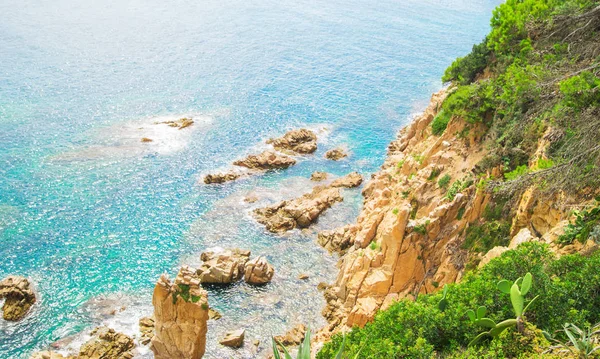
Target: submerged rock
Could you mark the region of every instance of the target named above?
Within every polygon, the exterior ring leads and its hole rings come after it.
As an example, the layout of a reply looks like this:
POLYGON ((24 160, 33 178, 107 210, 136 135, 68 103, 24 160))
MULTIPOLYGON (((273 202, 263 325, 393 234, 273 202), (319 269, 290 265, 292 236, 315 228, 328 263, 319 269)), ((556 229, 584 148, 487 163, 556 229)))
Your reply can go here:
POLYGON ((352 188, 357 187, 361 184, 363 180, 361 175, 360 174, 356 172, 352 172, 352 173, 334 180, 330 185, 332 187, 339 187, 352 188))
POLYGON ((201 259, 203 263, 197 271, 197 275, 201 283, 226 284, 234 282, 242 278, 244 274, 244 267, 250 256, 251 252, 247 250, 235 249, 229 249, 219 252, 208 251, 201 254, 201 259))
POLYGON ((327 151, 325 154, 325 158, 332 160, 337 161, 348 156, 348 154, 341 148, 338 148, 327 151))
POLYGON ((154 353, 155 359, 201 359, 205 352, 208 315, 208 304, 207 293, 200 285, 199 279, 191 268, 184 266, 180 270, 173 284, 164 273, 158 281, 154 290, 152 301, 154 307, 155 329, 155 334, 151 342, 151 348, 154 353))
POLYGON ((116 332, 114 329, 105 327, 100 327, 95 329, 91 332, 92 338, 82 345, 77 359, 95 359, 99 358, 106 359, 126 359, 133 358, 133 355, 131 351, 135 346, 132 338, 122 333, 116 332))
POLYGON ((260 256, 256 258, 247 262, 245 266, 244 279, 247 283, 257 285, 261 285, 270 282, 274 274, 274 269, 272 265, 268 263, 265 257, 260 256))
POLYGON ((277 342, 287 347, 300 345, 304 339, 307 330, 306 326, 302 324, 299 324, 295 326, 284 335, 276 336, 274 338, 277 342))
POLYGON ((142 345, 146 345, 150 343, 151 340, 154 336, 154 331, 155 323, 153 318, 149 317, 144 317, 139 319, 139 326, 141 335, 140 342, 142 345))
POLYGON ((268 144, 272 144, 276 150, 285 151, 289 151, 302 154, 309 154, 315 152, 317 148, 317 137, 314 132, 306 129, 300 129, 298 130, 293 130, 286 133, 283 137, 275 139, 271 139, 267 141, 268 144))
POLYGON ((322 181, 327 179, 328 175, 326 172, 322 172, 316 171, 311 174, 311 181, 316 181, 314 182, 322 181))
POLYGON ((290 157, 271 151, 265 151, 260 154, 256 155, 248 155, 245 159, 236 161, 233 164, 237 166, 245 167, 251 169, 265 170, 280 169, 284 169, 296 164, 296 160, 290 157))
POLYGON ((219 342, 222 345, 234 348, 238 348, 242 346, 244 341, 245 333, 245 329, 239 329, 234 331, 228 332, 225 335, 219 342))
POLYGON ((238 173, 230 172, 226 172, 228 173, 224 173, 208 174, 206 175, 203 180, 205 184, 219 184, 227 182, 236 180, 242 176, 238 173))
POLYGON ((31 287, 30 283, 26 278, 18 276, 8 276, 0 282, 0 299, 6 299, 2 308, 3 312, 3 318, 8 321, 17 321, 23 318, 28 312, 31 307, 36 301, 36 297, 31 287))
POLYGON ((182 129, 190 126, 195 122, 190 118, 184 117, 177 120, 165 121, 160 122, 157 124, 165 124, 171 127, 175 127, 181 130, 182 129))

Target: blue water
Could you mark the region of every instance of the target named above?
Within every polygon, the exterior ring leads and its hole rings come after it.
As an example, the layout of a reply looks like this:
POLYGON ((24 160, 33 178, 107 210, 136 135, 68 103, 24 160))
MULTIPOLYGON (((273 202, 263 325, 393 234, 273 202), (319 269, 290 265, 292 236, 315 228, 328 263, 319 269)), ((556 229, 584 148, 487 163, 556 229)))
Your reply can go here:
MULTIPOLYGON (((155 1, 3 0, 0 9, 0 278, 12 273, 30 277, 41 298, 25 321, 11 324, 0 319, 0 358, 26 358, 34 351, 105 322, 135 334, 137 317, 151 314, 151 287, 163 271, 173 276, 181 263, 197 264, 199 252, 208 247, 238 246, 266 256, 277 267, 274 283, 259 289, 240 284, 225 288, 209 288, 209 303, 223 313, 224 319, 210 323, 207 358, 254 357, 248 350, 232 351, 215 344, 223 331, 245 325, 248 337, 263 341, 299 322, 322 326, 320 311, 324 302, 315 285, 336 278, 335 259, 315 245, 315 231, 352 221, 361 207, 359 190, 345 190, 345 201, 326 213, 313 232, 270 235, 249 216, 252 208, 309 191, 312 184, 305 179, 316 169, 340 175, 356 170, 367 176, 382 164, 388 142, 441 85, 439 77, 454 58, 465 53, 488 32, 488 20, 498 0, 383 0, 376 2, 363 0, 155 1), (264 149, 263 140, 303 126, 319 132, 319 151, 313 156, 302 157, 294 168, 211 188, 197 182, 203 175, 249 153, 264 149), (189 113, 197 116, 196 124, 156 143, 140 144, 136 126, 152 127, 153 117, 175 118, 189 113), (340 144, 350 150, 351 158, 340 162, 324 161, 322 153, 340 144), (127 308, 115 315, 105 313, 117 301, 127 308), (242 200, 250 194, 259 196, 260 202, 249 205, 242 200), (307 282, 295 279, 301 272, 310 274, 307 282)), ((139 357, 152 357, 142 350, 139 357)))

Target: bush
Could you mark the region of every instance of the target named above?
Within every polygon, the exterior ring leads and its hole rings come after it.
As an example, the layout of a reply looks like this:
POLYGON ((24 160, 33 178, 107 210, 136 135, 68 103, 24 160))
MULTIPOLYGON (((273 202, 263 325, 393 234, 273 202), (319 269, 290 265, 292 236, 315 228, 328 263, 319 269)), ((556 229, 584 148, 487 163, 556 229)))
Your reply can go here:
POLYGON ((464 57, 458 58, 447 68, 441 80, 445 82, 451 81, 455 81, 462 85, 468 84, 474 81, 476 76, 484 70, 487 65, 490 52, 487 43, 487 38, 482 43, 473 46, 471 53, 464 57))
POLYGON ((560 90, 564 97, 564 102, 566 106, 579 110, 592 106, 596 106, 600 105, 600 79, 590 72, 586 71, 578 75, 574 76, 562 81, 560 84, 560 90))
POLYGON ((431 125, 432 127, 432 133, 437 136, 440 136, 445 130, 451 118, 449 114, 443 110, 437 114, 433 120, 431 125))
POLYGON ((438 184, 440 188, 445 189, 447 188, 450 182, 451 178, 452 177, 448 174, 445 174, 438 182, 438 184))

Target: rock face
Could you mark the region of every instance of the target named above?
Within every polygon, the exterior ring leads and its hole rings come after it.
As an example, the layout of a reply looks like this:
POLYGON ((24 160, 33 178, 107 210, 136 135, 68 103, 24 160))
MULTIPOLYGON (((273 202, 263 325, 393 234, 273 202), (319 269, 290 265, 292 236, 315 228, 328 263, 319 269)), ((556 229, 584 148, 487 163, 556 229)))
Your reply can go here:
POLYGON ((326 172, 322 172, 316 171, 311 174, 311 180, 317 182, 322 181, 327 179, 328 175, 326 172))
POLYGON ((173 284, 166 275, 162 275, 155 286, 152 302, 154 307, 155 329, 155 335, 152 339, 151 348, 156 359, 201 359, 205 352, 208 312, 208 305, 207 294, 200 285, 200 281, 193 270, 184 266, 180 270, 173 284))
POLYGON ((29 282, 26 278, 18 276, 8 276, 0 282, 0 299, 5 299, 3 307, 3 319, 9 321, 17 321, 23 318, 28 312, 31 307, 36 301, 36 297, 29 282))
POLYGON ((139 323, 141 338, 140 337, 140 342, 142 345, 146 345, 150 343, 151 339, 154 337, 154 333, 155 323, 153 318, 149 317, 142 317, 144 318, 140 318, 139 323))
POLYGON ((306 129, 300 129, 287 132, 283 137, 275 139, 271 139, 267 141, 268 144, 272 144, 275 149, 283 152, 288 151, 301 154, 309 154, 315 152, 317 148, 317 137, 314 132, 306 129))
POLYGON ((274 269, 272 265, 267 262, 266 258, 261 256, 249 261, 245 264, 244 279, 247 283, 256 285, 260 285, 265 284, 270 282, 274 274, 274 269))
POLYGON ((242 346, 244 341, 245 334, 245 330, 244 329, 234 330, 236 331, 227 332, 225 335, 219 342, 222 345, 234 348, 238 348, 242 346))
POLYGON ((241 279, 244 274, 244 267, 250 256, 251 252, 246 250, 236 249, 229 249, 219 252, 208 251, 201 254, 201 259, 203 263, 197 271, 197 276, 201 283, 222 284, 229 284, 241 279))
POLYGON ((357 187, 361 184, 363 180, 361 175, 360 174, 356 172, 352 172, 352 173, 334 180, 330 185, 332 187, 339 187, 352 188, 357 187))
POLYGON ((306 228, 316 221, 320 214, 330 207, 335 203, 343 200, 338 188, 323 186, 318 186, 313 188, 312 192, 295 199, 283 201, 273 206, 255 209, 254 215, 258 222, 265 225, 268 230, 275 233, 281 233, 296 228, 306 228))
POLYGON ((241 175, 237 173, 231 172, 226 172, 228 173, 223 173, 209 174, 205 176, 203 180, 205 184, 219 184, 227 182, 236 180, 241 177, 241 175))
POLYGON ((343 254, 349 248, 354 244, 354 238, 356 235, 357 227, 354 225, 348 225, 332 230, 327 230, 323 231, 318 234, 317 242, 326 249, 331 252, 337 252, 343 254))
POLYGON ((265 170, 280 169, 284 169, 296 164, 296 160, 290 157, 271 151, 265 151, 258 155, 248 155, 245 159, 236 161, 233 164, 237 166, 245 167, 250 169, 265 170))
POLYGON ((289 331, 284 335, 280 336, 276 336, 275 339, 277 342, 282 344, 287 347, 300 345, 304 339, 307 330, 306 326, 302 324, 298 324, 289 331))
POLYGON ((131 351, 135 347, 133 339, 126 335, 117 332, 113 329, 105 327, 100 327, 91 332, 92 338, 81 347, 77 359, 94 359, 98 358, 115 359, 129 359, 134 357, 131 351))
POLYGON ((336 161, 340 160, 348 156, 346 152, 342 149, 341 148, 337 148, 327 151, 325 154, 325 158, 336 161))

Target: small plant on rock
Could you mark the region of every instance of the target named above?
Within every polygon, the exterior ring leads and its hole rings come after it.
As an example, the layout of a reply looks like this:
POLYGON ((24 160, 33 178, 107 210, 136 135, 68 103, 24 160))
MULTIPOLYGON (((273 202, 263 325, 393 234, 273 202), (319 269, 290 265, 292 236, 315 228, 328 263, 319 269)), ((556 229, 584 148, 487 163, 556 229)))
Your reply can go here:
POLYGON ((570 354, 579 359, 584 359, 591 358, 593 353, 600 351, 600 323, 588 329, 582 329, 571 323, 567 323, 563 325, 563 330, 568 339, 565 341, 549 338, 551 340, 559 344, 550 347, 545 353, 566 354, 570 354))

